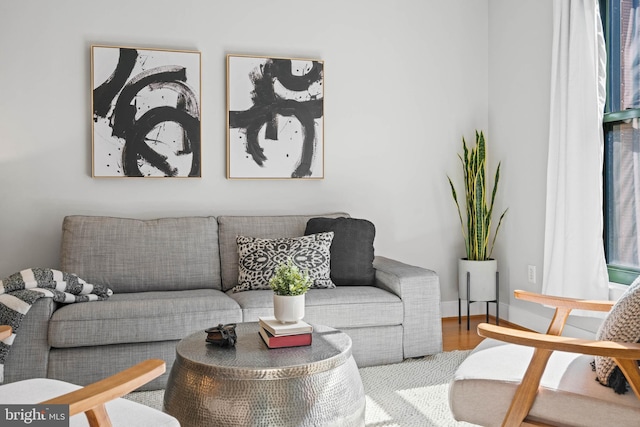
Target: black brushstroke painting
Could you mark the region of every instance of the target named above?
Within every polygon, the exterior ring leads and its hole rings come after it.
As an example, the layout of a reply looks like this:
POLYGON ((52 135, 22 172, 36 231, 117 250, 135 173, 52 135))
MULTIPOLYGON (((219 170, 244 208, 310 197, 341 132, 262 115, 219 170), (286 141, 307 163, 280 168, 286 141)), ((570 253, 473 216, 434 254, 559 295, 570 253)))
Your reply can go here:
POLYGON ((312 176, 312 164, 315 153, 316 139, 315 120, 323 117, 323 96, 312 95, 303 101, 286 98, 278 94, 274 85, 277 81, 286 89, 296 92, 307 91, 314 84, 322 85, 323 71, 323 63, 316 61, 311 61, 311 67, 304 74, 294 75, 292 71, 292 61, 288 59, 275 59, 269 58, 249 75, 253 86, 251 96, 253 105, 249 109, 242 111, 229 111, 229 127, 243 130, 246 135, 245 148, 247 153, 256 164, 263 167, 269 162, 259 141, 259 131, 265 126, 265 139, 278 141, 278 117, 294 117, 299 121, 302 132, 301 139, 302 148, 300 158, 295 168, 291 173, 291 178, 300 178, 312 176))
POLYGON ((170 164, 168 157, 151 148, 150 143, 159 143, 158 139, 151 138, 150 133, 167 123, 174 123, 180 126, 182 135, 181 141, 170 141, 181 146, 173 152, 177 156, 191 155, 191 165, 188 176, 197 177, 201 176, 200 153, 200 118, 198 98, 187 82, 187 74, 184 66, 171 64, 145 69, 136 75, 131 75, 137 62, 144 61, 137 49, 120 48, 118 62, 112 74, 100 85, 93 90, 93 104, 94 124, 100 118, 108 120, 108 125, 111 130, 111 137, 124 140, 121 163, 123 176, 134 177, 144 176, 141 166, 146 164, 167 177, 179 176, 178 168, 170 164), (162 89, 166 89, 176 94, 175 106, 161 105, 150 107, 136 119, 139 101, 150 93, 162 89))

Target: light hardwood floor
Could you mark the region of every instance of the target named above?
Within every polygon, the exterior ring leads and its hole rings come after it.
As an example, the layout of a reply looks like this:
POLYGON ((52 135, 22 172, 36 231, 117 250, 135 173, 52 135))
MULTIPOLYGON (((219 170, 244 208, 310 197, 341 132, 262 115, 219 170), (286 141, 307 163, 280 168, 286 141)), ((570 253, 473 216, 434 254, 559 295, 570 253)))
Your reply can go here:
MULTIPOLYGON (((462 317, 461 324, 458 324, 458 317, 442 318, 443 343, 443 351, 464 350, 474 349, 483 339, 476 332, 478 324, 486 321, 485 315, 476 315, 470 317, 470 328, 467 332, 466 325, 466 317, 462 317)), ((505 326, 523 330, 524 328, 500 319, 500 326, 505 326)), ((488 322, 495 324, 495 318, 491 315, 488 322)))

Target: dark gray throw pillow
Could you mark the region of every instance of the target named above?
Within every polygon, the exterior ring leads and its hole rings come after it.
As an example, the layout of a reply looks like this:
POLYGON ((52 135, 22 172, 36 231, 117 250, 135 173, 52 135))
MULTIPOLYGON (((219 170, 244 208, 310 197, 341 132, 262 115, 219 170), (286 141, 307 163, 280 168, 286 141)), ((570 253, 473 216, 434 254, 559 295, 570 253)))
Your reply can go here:
POLYGON ((334 231, 334 236, 330 249, 330 278, 337 286, 346 285, 373 285, 375 278, 375 271, 373 267, 374 251, 375 226, 369 220, 342 217, 338 218, 330 218, 318 217, 309 219, 306 226, 305 235, 309 235, 324 232, 334 231))

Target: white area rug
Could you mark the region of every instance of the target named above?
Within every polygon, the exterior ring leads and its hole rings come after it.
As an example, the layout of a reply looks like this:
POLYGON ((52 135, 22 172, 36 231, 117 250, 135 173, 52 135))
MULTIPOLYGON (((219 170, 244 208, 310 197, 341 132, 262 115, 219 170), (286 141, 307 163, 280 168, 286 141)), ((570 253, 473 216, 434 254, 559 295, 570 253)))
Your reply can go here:
MULTIPOLYGON (((366 395, 365 425, 369 427, 395 427, 470 426, 472 424, 457 422, 453 419, 449 409, 448 400, 449 382, 458 366, 468 355, 470 351, 453 351, 416 359, 409 359, 397 364, 361 368, 360 372, 366 395)), ((127 398, 158 409, 162 409, 163 390, 131 393, 127 398)))

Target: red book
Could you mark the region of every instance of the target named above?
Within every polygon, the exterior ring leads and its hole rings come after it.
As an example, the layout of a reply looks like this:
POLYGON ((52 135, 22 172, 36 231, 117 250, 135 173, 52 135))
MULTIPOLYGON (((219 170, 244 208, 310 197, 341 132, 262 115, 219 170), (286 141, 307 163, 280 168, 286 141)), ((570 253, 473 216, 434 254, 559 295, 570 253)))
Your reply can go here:
POLYGON ((272 335, 270 332, 261 327, 259 329, 259 334, 269 348, 280 348, 287 347, 306 346, 311 345, 312 339, 312 333, 306 333, 293 335, 277 336, 272 335))

